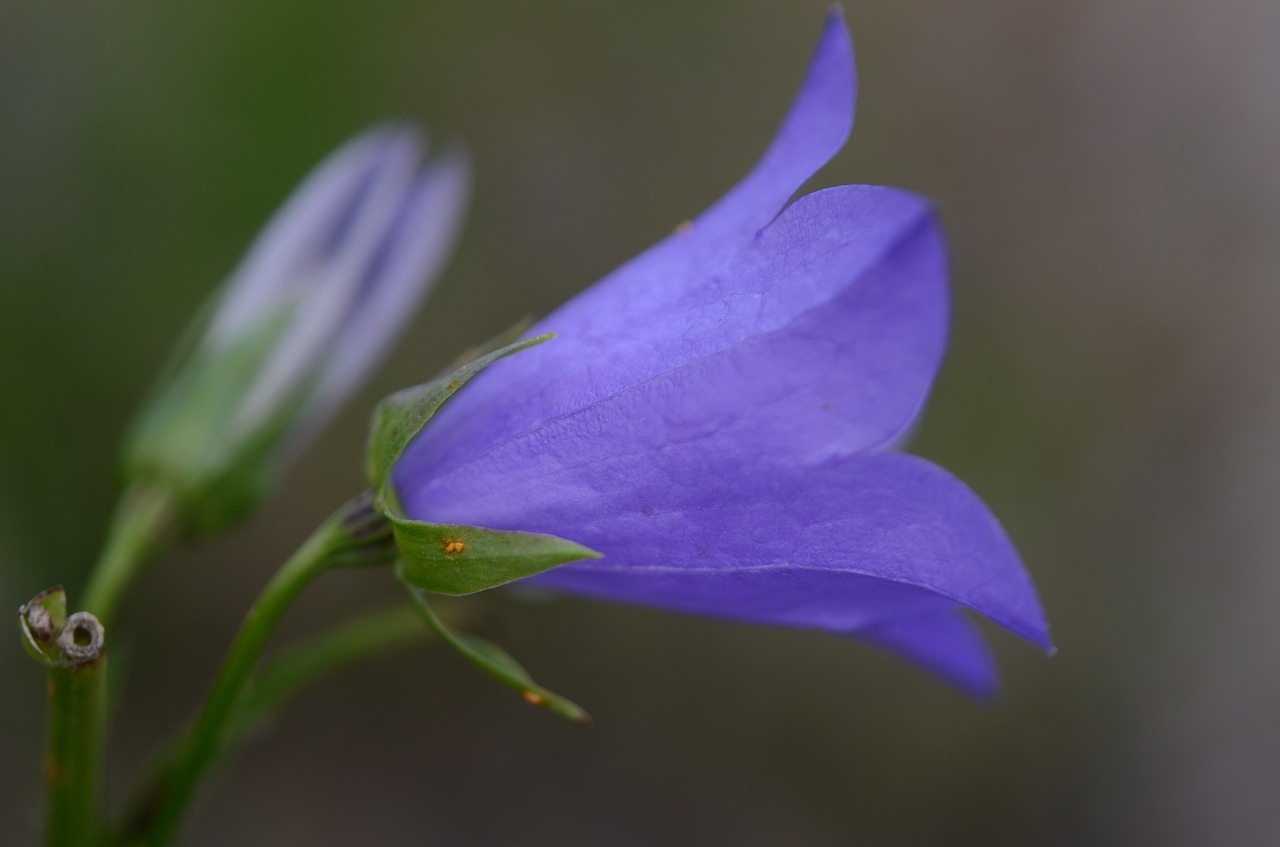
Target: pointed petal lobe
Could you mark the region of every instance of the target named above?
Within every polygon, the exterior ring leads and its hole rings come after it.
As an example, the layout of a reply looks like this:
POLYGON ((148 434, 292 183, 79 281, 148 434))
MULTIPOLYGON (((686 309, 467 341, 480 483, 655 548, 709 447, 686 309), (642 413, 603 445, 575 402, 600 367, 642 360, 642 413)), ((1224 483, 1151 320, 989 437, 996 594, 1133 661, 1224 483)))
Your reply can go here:
POLYGON ((999 676, 994 657, 986 640, 974 622, 955 609, 943 612, 885 622, 856 633, 858 637, 892 652, 943 678, 975 697, 986 699, 993 697, 999 690, 999 676))
POLYGON ((853 124, 856 92, 853 46, 840 8, 834 8, 830 12, 804 81, 783 123, 765 154, 749 175, 702 215, 695 224, 695 232, 701 231, 701 237, 709 239, 747 235, 766 225, 796 191, 840 150, 848 139, 853 124))

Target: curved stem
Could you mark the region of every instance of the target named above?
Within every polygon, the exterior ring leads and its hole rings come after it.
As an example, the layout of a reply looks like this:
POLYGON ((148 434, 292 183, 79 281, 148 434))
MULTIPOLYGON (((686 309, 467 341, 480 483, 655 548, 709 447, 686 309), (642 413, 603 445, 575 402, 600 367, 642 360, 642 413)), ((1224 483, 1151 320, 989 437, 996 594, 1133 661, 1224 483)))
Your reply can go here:
MULTIPOLYGON (((285 653, 258 672, 248 684, 225 728, 216 761, 224 760, 237 742, 267 721, 300 691, 326 677, 364 659, 426 639, 431 636, 415 609, 406 606, 369 614, 335 627, 288 649, 285 653)), ((183 745, 176 745, 161 756, 137 793, 126 818, 128 831, 139 832, 139 825, 173 776, 184 752, 183 745)))
POLYGON ((173 518, 173 504, 168 494, 161 489, 134 487, 125 491, 114 514, 103 551, 91 575, 83 607, 94 614, 108 629, 113 622, 116 609, 127 586, 159 546, 173 518))
POLYGON ((301 690, 344 668, 381 653, 427 639, 431 634, 414 608, 404 606, 369 614, 339 625, 290 649, 258 673, 248 687, 232 721, 227 741, 252 729, 266 720, 301 690))
POLYGON ((279 570, 264 589, 248 615, 227 656, 201 712, 176 760, 168 782, 158 796, 156 804, 139 824, 137 843, 158 847, 168 842, 173 835, 191 797, 203 776, 223 746, 229 720, 233 717, 242 692, 270 636, 289 607, 303 589, 333 564, 333 554, 341 547, 346 536, 337 521, 332 519, 320 527, 279 570))

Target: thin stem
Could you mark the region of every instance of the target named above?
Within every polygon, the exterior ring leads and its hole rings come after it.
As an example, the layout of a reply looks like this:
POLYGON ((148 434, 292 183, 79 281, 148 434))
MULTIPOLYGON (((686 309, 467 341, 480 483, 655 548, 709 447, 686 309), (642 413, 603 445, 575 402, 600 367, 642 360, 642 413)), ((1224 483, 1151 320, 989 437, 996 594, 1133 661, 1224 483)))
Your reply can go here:
POLYGON ((154 807, 138 832, 139 842, 154 847, 167 843, 173 835, 195 789, 223 746, 228 726, 247 682, 270 636, 287 610, 302 590, 333 564, 333 555, 346 537, 335 520, 331 519, 319 528, 277 572, 265 588, 248 614, 227 656, 201 712, 154 807))
MULTIPOLYGON (((303 689, 334 673, 369 657, 422 640, 431 634, 414 608, 405 606, 370 614, 343 624, 290 648, 281 656, 256 674, 248 684, 232 716, 228 720, 217 759, 225 758, 239 740, 260 726, 303 689)), ((137 794, 127 821, 134 824, 128 828, 137 833, 139 824, 173 777, 184 752, 184 741, 162 755, 137 794)))
POLYGON ((47 793, 45 840, 46 847, 82 847, 98 843, 102 835, 101 818, 102 796, 101 770, 103 759, 107 665, 101 629, 91 615, 80 613, 69 619, 63 635, 70 640, 69 650, 76 655, 77 662, 60 662, 49 667, 48 678, 49 728, 47 753, 44 765, 47 793))
POLYGON ((158 548, 173 519, 173 504, 169 495, 161 489, 136 486, 124 491, 114 515, 103 551, 91 575, 85 598, 84 607, 95 614, 105 627, 110 627, 125 589, 158 548))
POLYGON ((430 635, 417 611, 405 606, 366 615, 340 625, 287 651, 258 674, 249 686, 233 719, 227 742, 260 724, 301 690, 342 669, 377 654, 422 640, 430 635))

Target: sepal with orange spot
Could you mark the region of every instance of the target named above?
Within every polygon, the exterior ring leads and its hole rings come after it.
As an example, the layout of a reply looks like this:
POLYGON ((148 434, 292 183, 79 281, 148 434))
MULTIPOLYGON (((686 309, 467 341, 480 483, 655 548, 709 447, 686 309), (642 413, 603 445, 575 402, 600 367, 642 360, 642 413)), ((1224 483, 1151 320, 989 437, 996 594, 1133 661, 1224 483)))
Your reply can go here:
POLYGON ((366 458, 366 470, 373 493, 373 506, 390 527, 397 556, 396 572, 421 616, 442 641, 475 666, 517 692, 527 702, 580 724, 591 722, 583 708, 534 682, 529 673, 501 648, 481 638, 449 630, 428 605, 425 594, 466 595, 498 586, 574 561, 599 557, 601 553, 557 536, 410 520, 403 514, 392 479, 392 469, 406 447, 450 398, 489 364, 555 337, 551 334, 515 341, 524 328, 518 327, 438 379, 392 395, 381 402, 374 412, 366 458))
POLYGON ((575 703, 537 684, 523 667, 500 647, 476 636, 455 632, 446 627, 431 608, 421 590, 409 588, 410 598, 427 624, 440 639, 477 667, 503 684, 519 693, 525 701, 574 722, 585 725, 592 722, 588 713, 575 703))
POLYGON ((493 530, 469 526, 425 523, 404 518, 395 508, 384 512, 391 523, 399 555, 397 574, 402 581, 414 587, 446 595, 462 595, 471 594, 534 575, 566 563, 600 557, 600 553, 577 543, 551 535, 493 530))
POLYGON ((470 594, 530 576, 567 563, 601 556, 598 552, 569 540, 546 534, 494 530, 470 526, 413 521, 402 514, 390 472, 405 448, 449 398, 489 364, 554 338, 548 334, 512 343, 501 344, 437 380, 393 394, 381 402, 374 413, 366 460, 367 475, 375 493, 375 503, 390 523, 399 555, 397 574, 409 586, 447 595, 470 594))

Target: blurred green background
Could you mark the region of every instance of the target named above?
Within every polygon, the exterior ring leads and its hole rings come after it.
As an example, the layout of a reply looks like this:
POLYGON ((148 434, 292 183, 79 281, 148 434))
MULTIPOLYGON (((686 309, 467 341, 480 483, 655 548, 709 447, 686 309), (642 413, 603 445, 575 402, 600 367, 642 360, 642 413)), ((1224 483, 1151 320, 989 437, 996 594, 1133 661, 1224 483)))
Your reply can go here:
MULTIPOLYGON (((743 627, 572 599, 477 598, 465 610, 546 683, 587 705, 598 723, 585 731, 530 708, 433 645, 400 652, 321 684, 220 776, 190 822, 189 844, 1215 845, 1280 843, 1279 447, 1280 259, 1280 5, 1262 0, 972 0, 847 0, 860 69, 859 119, 851 144, 815 182, 907 185, 939 200, 954 249, 954 343, 914 449, 956 471, 990 502, 1020 546, 1048 610, 1060 652, 1053 660, 994 630, 1007 687, 999 703, 985 708, 873 649, 817 634, 743 627)), ((466 236, 437 291, 392 359, 290 475, 273 505, 223 544, 186 550, 146 574, 127 604, 128 682, 110 755, 116 798, 201 695, 243 612, 273 566, 358 485, 366 414, 378 396, 431 374, 460 350, 528 313, 543 314, 710 203, 762 153, 799 80, 822 21, 826 0, 368 2, 243 0, 202 4, 9 0, 0 6, 0 357, 6 401, 0 420, 0 597, 9 609, 57 580, 81 589, 113 501, 115 444, 183 324, 294 183, 331 148, 372 121, 406 117, 469 145, 477 177, 466 236)), ((43 684, 14 637, 0 653, 0 815, 6 844, 37 842, 43 684)), ((395 597, 383 573, 327 577, 288 620, 281 641, 395 597)))

